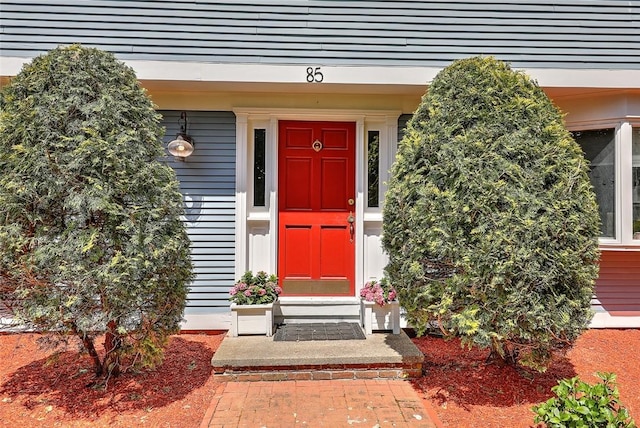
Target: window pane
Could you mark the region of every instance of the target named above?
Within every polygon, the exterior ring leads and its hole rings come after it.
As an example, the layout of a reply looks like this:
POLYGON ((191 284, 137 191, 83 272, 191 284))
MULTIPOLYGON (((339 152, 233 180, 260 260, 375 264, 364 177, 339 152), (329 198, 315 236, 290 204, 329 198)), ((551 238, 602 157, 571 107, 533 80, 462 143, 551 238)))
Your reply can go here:
POLYGON ((368 131, 367 147, 368 159, 368 207, 379 207, 379 138, 380 134, 379 131, 368 131))
POLYGON ((589 175, 596 194, 601 221, 601 237, 615 238, 615 133, 615 129, 605 129, 582 131, 577 131, 572 133, 574 138, 582 148, 587 159, 591 162, 589 175))
POLYGON ((633 199, 632 197, 633 205, 633 239, 640 239, 640 128, 633 128, 632 149, 632 173, 633 199))
POLYGON ((253 206, 265 206, 265 151, 266 129, 255 129, 254 133, 254 189, 253 206))

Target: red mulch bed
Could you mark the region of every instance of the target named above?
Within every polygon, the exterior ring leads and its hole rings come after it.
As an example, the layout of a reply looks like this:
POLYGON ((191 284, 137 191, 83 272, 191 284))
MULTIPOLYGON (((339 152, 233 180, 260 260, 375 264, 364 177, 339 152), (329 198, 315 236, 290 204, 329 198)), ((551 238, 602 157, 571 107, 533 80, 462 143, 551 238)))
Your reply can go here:
POLYGON ((133 427, 138 426, 161 427, 198 427, 217 389, 221 384, 215 382, 212 375, 211 358, 224 336, 223 332, 214 335, 194 334, 173 336, 166 350, 164 363, 155 370, 148 370, 137 373, 128 373, 110 382, 106 391, 93 389, 86 386, 92 382, 92 363, 87 355, 79 355, 76 349, 71 349, 53 360, 48 358, 53 352, 39 350, 36 340, 39 336, 35 334, 0 335, 0 427, 19 427, 23 428, 56 426, 67 427, 133 427))
MULTIPOLYGON (((91 381, 91 363, 86 355, 79 355, 73 348, 52 360, 50 351, 40 350, 36 344, 37 334, 0 335, 0 427, 35 427, 52 426, 75 427, 130 427, 134 426, 167 427, 198 427, 210 402, 221 385, 213 379, 210 359, 225 335, 184 334, 173 337, 166 351, 166 361, 157 370, 128 373, 112 382, 105 392, 86 387, 91 381)), ((546 373, 538 374, 515 370, 511 367, 485 363, 486 351, 461 349, 458 342, 429 337, 413 339, 426 355, 428 374, 414 382, 415 387, 436 411, 445 426, 460 428, 469 427, 529 427, 534 424, 530 407, 551 397, 550 389, 559 379, 578 375, 589 383, 598 381, 593 375, 596 371, 611 371, 617 374, 621 399, 636 420, 640 420, 640 362, 638 358, 640 347, 640 330, 591 330, 584 334, 566 357, 558 357, 546 373)))
POLYGON ((621 401, 628 409, 636 422, 640 422, 640 330, 599 330, 593 329, 583 334, 572 349, 564 356, 555 357, 549 369, 544 373, 530 372, 503 365, 485 363, 488 353, 484 350, 462 348, 457 340, 446 341, 433 337, 414 338, 414 342, 426 355, 427 375, 413 382, 414 386, 432 406, 445 426, 459 428, 477 428, 530 427, 534 425, 531 407, 554 396, 550 390, 560 379, 578 376, 587 383, 596 383, 601 381, 593 375, 596 371, 616 373, 621 401))

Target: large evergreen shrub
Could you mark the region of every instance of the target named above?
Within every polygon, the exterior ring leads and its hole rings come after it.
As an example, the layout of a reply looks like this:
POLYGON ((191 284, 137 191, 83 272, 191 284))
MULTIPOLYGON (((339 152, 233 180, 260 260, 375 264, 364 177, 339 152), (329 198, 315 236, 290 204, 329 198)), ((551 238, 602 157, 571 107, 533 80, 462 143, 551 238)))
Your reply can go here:
POLYGON ((572 343, 587 326, 592 316, 590 302, 598 269, 598 251, 599 220, 595 197, 587 175, 588 165, 581 150, 564 127, 561 114, 536 84, 523 73, 512 71, 508 65, 491 58, 476 57, 455 62, 437 75, 409 123, 394 165, 384 208, 384 247, 390 257, 387 272, 407 313, 408 321, 421 333, 435 324, 447 335, 461 337, 464 344, 490 348, 495 355, 543 370, 552 349, 572 343))
POLYGON ((129 355, 137 364, 153 365, 161 359, 163 346, 171 333, 176 332, 181 321, 192 271, 188 239, 180 216, 184 209, 174 170, 158 160, 164 155, 161 140, 163 132, 153 105, 137 81, 134 72, 109 53, 75 46, 54 50, 33 60, 0 92, 0 281, 4 300, 12 302, 17 317, 37 329, 60 334, 63 338, 71 334, 78 336, 95 363, 96 374, 107 378, 118 374, 129 355), (104 333, 106 356, 96 352, 95 337, 104 333))

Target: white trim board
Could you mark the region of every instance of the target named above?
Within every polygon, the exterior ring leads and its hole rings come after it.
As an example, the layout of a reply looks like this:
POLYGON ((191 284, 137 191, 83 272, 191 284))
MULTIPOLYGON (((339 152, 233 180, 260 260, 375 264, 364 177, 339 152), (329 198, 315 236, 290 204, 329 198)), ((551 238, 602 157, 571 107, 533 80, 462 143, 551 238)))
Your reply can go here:
MULTIPOLYGON (((336 84, 343 85, 374 85, 423 86, 429 83, 442 68, 432 67, 336 66, 312 66, 319 68, 322 73, 322 82, 307 83, 307 65, 243 64, 228 64, 197 62, 131 60, 124 62, 133 68, 139 80, 247 83, 268 83, 299 84, 311 86, 315 88, 336 84)), ((531 69, 521 69, 537 81, 543 87, 588 88, 637 88, 640 80, 640 69, 617 70, 601 69, 531 69)), ((32 58, 0 56, 0 68, 2 76, 12 76, 17 74, 25 63, 29 62, 32 58)))
POLYGON ((600 312, 595 314, 590 324, 589 328, 640 328, 640 316, 613 316, 606 312, 600 312))
MULTIPOLYGON (((231 311, 211 314, 191 314, 185 315, 184 320, 181 325, 181 329, 186 330, 229 330, 231 327, 231 311)), ((596 313, 590 324, 589 328, 640 328, 640 316, 611 316, 608 312, 596 313)), ((409 327, 405 318, 401 317, 401 328, 409 327)))

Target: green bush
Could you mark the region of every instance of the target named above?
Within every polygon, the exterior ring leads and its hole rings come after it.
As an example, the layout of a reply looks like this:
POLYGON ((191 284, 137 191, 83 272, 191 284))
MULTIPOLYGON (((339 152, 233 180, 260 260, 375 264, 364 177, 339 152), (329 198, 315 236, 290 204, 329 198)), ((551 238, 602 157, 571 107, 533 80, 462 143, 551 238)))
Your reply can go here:
POLYGON ((594 193, 588 177, 588 163, 564 126, 561 113, 529 77, 492 58, 475 57, 455 62, 437 75, 409 123, 398 150, 384 206, 383 245, 390 258, 385 272, 398 291, 401 305, 406 309, 408 322, 421 334, 436 323, 449 336, 461 337, 463 344, 490 348, 493 354, 508 361, 544 370, 554 349, 571 344, 588 325, 591 319, 590 301, 598 271, 599 217, 594 193))
POLYGON ((557 386, 551 389, 557 395, 544 403, 531 408, 536 414, 534 422, 543 423, 548 427, 553 428, 577 427, 635 428, 636 425, 626 409, 620 404, 618 390, 615 384, 616 375, 611 373, 596 373, 603 382, 593 385, 587 384, 576 377, 559 381, 557 386))
POLYGON ((119 374, 127 356, 137 365, 153 366, 161 360, 163 347, 169 335, 179 329, 192 272, 190 242, 180 217, 183 213, 183 204, 175 172, 160 160, 164 155, 160 118, 132 70, 109 53, 79 46, 57 48, 32 60, 0 93, 0 286, 0 299, 9 299, 18 318, 39 330, 58 334, 57 338, 65 342, 70 334, 78 337, 93 360, 97 376, 109 377, 119 374), (102 356, 96 351, 94 339, 104 333, 106 355, 102 356))

